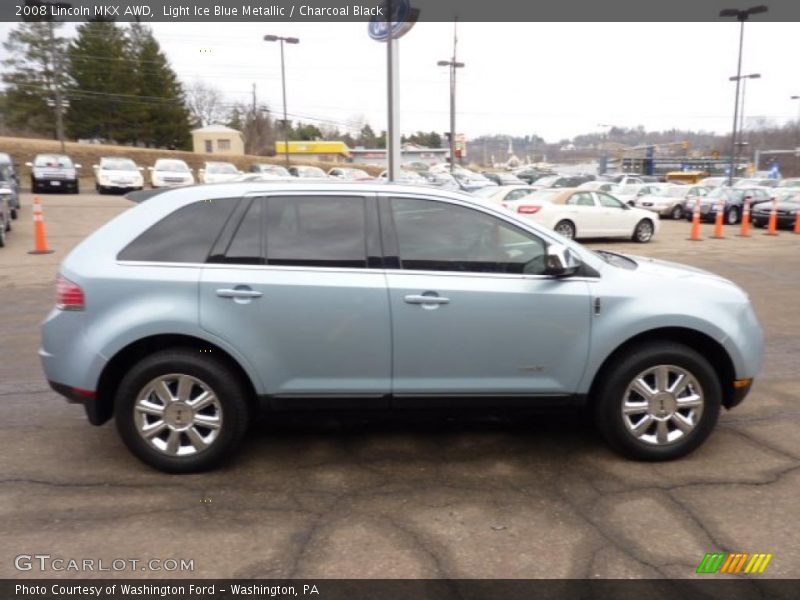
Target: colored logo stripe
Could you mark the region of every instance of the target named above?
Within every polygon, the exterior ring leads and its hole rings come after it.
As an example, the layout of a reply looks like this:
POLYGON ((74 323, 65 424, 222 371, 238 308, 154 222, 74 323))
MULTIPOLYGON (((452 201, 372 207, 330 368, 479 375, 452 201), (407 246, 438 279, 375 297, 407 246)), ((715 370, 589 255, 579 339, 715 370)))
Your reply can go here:
POLYGON ((743 571, 746 574, 750 574, 763 573, 774 555, 770 554, 758 553, 752 555, 748 553, 706 553, 696 571, 697 573, 708 574, 720 573, 731 574, 737 574, 743 571))

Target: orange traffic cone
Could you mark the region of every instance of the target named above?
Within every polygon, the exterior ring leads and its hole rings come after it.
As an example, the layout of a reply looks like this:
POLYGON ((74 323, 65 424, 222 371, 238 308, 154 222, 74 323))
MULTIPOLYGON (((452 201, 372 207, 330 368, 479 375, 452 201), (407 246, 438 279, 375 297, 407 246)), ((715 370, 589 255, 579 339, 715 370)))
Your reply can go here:
POLYGON ((32 254, 47 254, 55 252, 48 248, 46 238, 45 226, 42 208, 42 203, 40 197, 34 197, 32 212, 33 212, 33 215, 35 242, 35 249, 27 253, 32 254))
POLYGON ((777 227, 777 197, 774 197, 772 203, 772 208, 769 216, 768 225, 768 229, 765 235, 778 236, 777 227))
POLYGON ((736 235, 740 237, 750 237, 750 224, 751 204, 751 200, 750 196, 746 196, 744 200, 744 205, 742 217, 740 233, 736 235))
POLYGON ((699 199, 696 199, 693 210, 692 223, 690 238, 687 238, 691 241, 702 241, 700 234, 700 206, 699 199))
POLYGON ((723 225, 724 209, 724 203, 721 199, 717 204, 717 208, 715 220, 714 235, 711 237, 714 239, 724 239, 723 225))
MULTIPOLYGON (((798 210, 796 214, 796 218, 793 233, 798 234, 800 234, 800 210, 798 210)), ((796 198, 800 199, 800 196, 796 196, 796 198)))

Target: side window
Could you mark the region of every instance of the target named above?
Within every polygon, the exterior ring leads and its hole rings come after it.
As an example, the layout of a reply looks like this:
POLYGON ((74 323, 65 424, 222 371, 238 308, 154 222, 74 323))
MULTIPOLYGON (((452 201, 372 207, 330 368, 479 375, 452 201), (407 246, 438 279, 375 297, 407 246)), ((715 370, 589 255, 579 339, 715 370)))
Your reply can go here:
POLYGON ((264 258, 262 233, 263 229, 262 222, 263 198, 255 198, 247 210, 231 240, 221 262, 240 264, 264 264, 264 258))
POLYGON ((397 236, 401 268, 409 270, 542 274, 545 268, 545 244, 539 238, 492 216, 470 208, 432 200, 393 198, 390 203, 397 236))
POLYGON ((237 204, 237 199, 221 199, 195 202, 181 208, 170 214, 141 234, 119 253, 118 260, 158 262, 204 263, 213 244, 237 204))
POLYGON ((526 189, 516 189, 518 190, 513 190, 508 193, 503 201, 511 201, 519 199, 524 197, 530 194, 532 190, 526 189))
POLYGON ((365 197, 315 196, 289 196, 285 197, 268 197, 267 202, 267 221, 266 244, 267 263, 271 265, 323 267, 366 268, 366 220, 365 197))
POLYGON ((587 206, 592 207, 594 206, 594 202, 590 193, 583 192, 579 192, 574 194, 568 198, 566 204, 573 206, 587 206))
POLYGON ((598 200, 603 207, 623 209, 624 205, 617 199, 607 194, 603 193, 597 193, 598 200))

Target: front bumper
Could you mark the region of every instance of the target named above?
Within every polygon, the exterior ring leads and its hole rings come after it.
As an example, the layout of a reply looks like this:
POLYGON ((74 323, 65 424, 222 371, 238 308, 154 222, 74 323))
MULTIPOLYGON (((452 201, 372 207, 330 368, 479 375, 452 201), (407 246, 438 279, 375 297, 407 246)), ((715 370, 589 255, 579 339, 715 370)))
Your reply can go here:
POLYGON ((77 184, 77 179, 37 179, 35 181, 36 185, 42 187, 56 190, 67 189, 77 184))
POLYGON ((753 379, 743 379, 741 380, 737 380, 732 384, 733 388, 733 392, 727 396, 727 400, 724 405, 729 409, 739 405, 746 397, 752 388, 753 379))

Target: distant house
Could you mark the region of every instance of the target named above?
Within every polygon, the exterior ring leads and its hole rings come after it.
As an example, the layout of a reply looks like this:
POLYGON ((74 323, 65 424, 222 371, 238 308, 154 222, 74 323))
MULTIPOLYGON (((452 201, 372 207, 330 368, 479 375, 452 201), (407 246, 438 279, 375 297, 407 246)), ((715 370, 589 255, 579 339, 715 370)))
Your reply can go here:
POLYGON ((197 153, 227 155, 244 155, 244 138, 241 131, 221 125, 211 125, 192 130, 193 152, 197 153))

